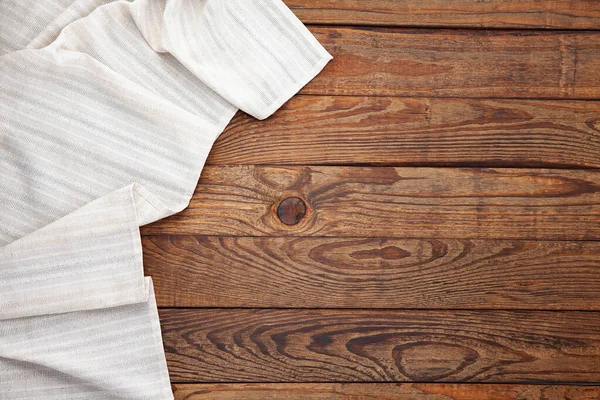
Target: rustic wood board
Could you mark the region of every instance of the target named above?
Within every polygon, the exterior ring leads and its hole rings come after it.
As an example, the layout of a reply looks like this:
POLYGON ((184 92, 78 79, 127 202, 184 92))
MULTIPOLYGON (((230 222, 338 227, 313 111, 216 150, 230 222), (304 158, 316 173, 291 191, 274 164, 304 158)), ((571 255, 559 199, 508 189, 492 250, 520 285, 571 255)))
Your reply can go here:
POLYGON ((589 387, 546 385, 467 384, 353 384, 308 384, 174 384, 175 400, 227 400, 231 399, 258 400, 415 400, 561 400, 567 399, 588 400, 597 400, 600 396, 600 390, 599 386, 589 387))
POLYGON ((430 0, 284 0, 335 57, 319 75, 269 120, 257 121, 240 112, 216 142, 188 210, 142 229, 146 273, 154 279, 169 366, 177 399, 260 399, 543 400, 600 399, 600 168, 600 2, 595 0, 540 1, 536 0, 430 0))
POLYGON ((595 32, 436 30, 335 27, 311 27, 312 32, 334 57, 324 70, 300 92, 306 94, 446 97, 509 98, 535 98, 600 99, 600 75, 597 68, 600 63, 600 36, 595 32))
POLYGON ((281 110, 267 120, 259 121, 240 112, 216 142, 206 163, 212 165, 253 164, 336 165, 456 166, 536 167, 600 167, 600 101, 566 101, 458 99, 345 96, 305 96, 299 95, 290 100, 281 110))
POLYGON ((556 242, 495 240, 335 238, 275 238, 168 236, 143 237, 144 258, 146 274, 153 277, 158 304, 165 307, 354 308, 421 308, 520 309, 600 309, 600 242, 556 242))
POLYGON ((432 382, 542 383, 549 381, 557 383, 600 382, 600 313, 592 312, 459 311, 327 310, 163 309, 160 314, 171 379, 174 383, 193 382, 387 382, 395 381, 432 382))
POLYGON ((600 29, 600 4, 595 0, 574 0, 552 1, 526 0, 513 1, 499 0, 474 1, 470 0, 431 0, 427 1, 413 0, 370 0, 367 7, 364 1, 350 0, 285 0, 285 2, 304 23, 313 24, 346 25, 409 26, 494 28, 528 28, 543 29, 548 28, 571 29, 600 29))
POLYGON ((585 240, 600 238, 600 170, 474 169, 363 167, 326 167, 214 166, 205 168, 189 207, 181 213, 143 228, 145 234, 184 234, 230 236, 315 236, 516 239, 585 240), (279 201, 296 195, 306 201, 306 215, 295 225, 285 225, 277 216, 279 201))

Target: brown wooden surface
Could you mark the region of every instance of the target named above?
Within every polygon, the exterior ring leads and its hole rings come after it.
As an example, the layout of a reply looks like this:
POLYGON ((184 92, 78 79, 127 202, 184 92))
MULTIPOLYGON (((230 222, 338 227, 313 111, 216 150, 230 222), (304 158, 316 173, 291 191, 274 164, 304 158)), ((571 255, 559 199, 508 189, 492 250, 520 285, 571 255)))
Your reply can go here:
POLYGON ((307 94, 451 97, 536 98, 594 99, 600 97, 600 75, 597 70, 600 59, 600 35, 596 32, 440 30, 396 29, 337 27, 311 27, 312 32, 334 57, 324 70, 300 92, 307 94))
POLYGON ((326 69, 271 118, 260 122, 240 113, 216 142, 188 210, 142 229, 146 273, 154 278, 166 351, 176 399, 266 399, 537 400, 600 399, 600 385, 600 160, 600 1, 476 0, 284 0, 335 57, 326 69))
POLYGON ((475 1, 471 0, 431 0, 427 1, 415 0, 371 0, 367 2, 359 0, 285 0, 285 2, 304 23, 315 24, 410 26, 487 28, 485 27, 505 28, 505 27, 542 29, 547 28, 574 29, 600 29, 600 6, 597 0, 563 0, 559 1, 521 0, 516 1, 498 0, 475 1))
POLYGON ((371 165, 436 166, 559 167, 600 167, 600 101, 493 100, 338 96, 299 96, 295 97, 273 116, 266 120, 259 121, 240 112, 216 142, 206 163, 213 165, 248 164, 346 165, 367 164, 371 165))
POLYGON ((323 310, 249 310, 205 309, 193 310, 163 309, 160 314, 172 382, 387 382, 391 381, 520 383, 545 382, 596 382, 600 380, 600 314, 587 312, 463 311, 323 310))
POLYGON ((600 390, 599 386, 589 387, 546 385, 498 385, 482 384, 475 385, 461 384, 322 384, 174 384, 175 400, 227 400, 231 399, 244 400, 403 400, 544 400, 564 400, 568 399, 589 400, 597 400, 600 396, 600 390))
POLYGON ((449 238, 498 238, 568 240, 598 239, 600 235, 600 170, 462 169, 433 168, 311 167, 224 166, 204 168, 198 187, 188 208, 181 213, 143 228, 145 234, 179 234, 257 236, 331 236, 449 238), (276 213, 279 202, 291 196, 297 196, 305 200, 308 210, 298 224, 290 226, 281 222, 276 213))
POLYGON ((483 240, 431 239, 313 238, 251 238, 172 236, 151 236, 143 238, 146 274, 153 277, 159 305, 167 307, 232 307, 385 308, 442 308, 507 309, 600 309, 600 242, 554 242, 483 240))

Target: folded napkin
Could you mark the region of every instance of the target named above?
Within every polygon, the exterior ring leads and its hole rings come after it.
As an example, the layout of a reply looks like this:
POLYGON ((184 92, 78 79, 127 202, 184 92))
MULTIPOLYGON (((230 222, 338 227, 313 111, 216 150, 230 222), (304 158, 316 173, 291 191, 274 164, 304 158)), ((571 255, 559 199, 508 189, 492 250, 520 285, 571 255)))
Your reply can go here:
POLYGON ((239 108, 259 119, 268 117, 324 67, 331 57, 281 0, 149 0, 121 1, 99 0, 3 0, 0 4, 0 399, 144 399, 172 399, 151 278, 144 277, 139 227, 178 212, 187 206, 211 146, 239 108))

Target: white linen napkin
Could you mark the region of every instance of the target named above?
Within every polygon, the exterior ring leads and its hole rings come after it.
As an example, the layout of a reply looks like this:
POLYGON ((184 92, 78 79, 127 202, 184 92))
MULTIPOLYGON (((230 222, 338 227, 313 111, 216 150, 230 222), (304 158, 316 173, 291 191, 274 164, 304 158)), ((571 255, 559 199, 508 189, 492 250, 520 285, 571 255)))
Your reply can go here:
POLYGON ((0 400, 12 399, 172 399, 151 278, 144 277, 139 227, 186 208, 212 144, 239 108, 259 119, 268 117, 324 67, 331 57, 281 0, 149 0, 121 1, 99 0, 0 0, 0 400))

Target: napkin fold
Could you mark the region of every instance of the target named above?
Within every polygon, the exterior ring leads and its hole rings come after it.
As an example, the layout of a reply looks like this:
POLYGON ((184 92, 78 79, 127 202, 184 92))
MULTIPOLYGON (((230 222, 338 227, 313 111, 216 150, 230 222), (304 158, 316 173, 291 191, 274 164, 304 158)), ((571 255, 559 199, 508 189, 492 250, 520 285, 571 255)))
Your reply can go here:
POLYGON ((151 279, 144 276, 139 227, 183 210, 189 202, 211 146, 239 108, 259 119, 268 117, 320 71, 331 57, 281 0, 140 0, 130 1, 90 0, 5 0, 0 3, 0 399, 172 399, 151 279))

